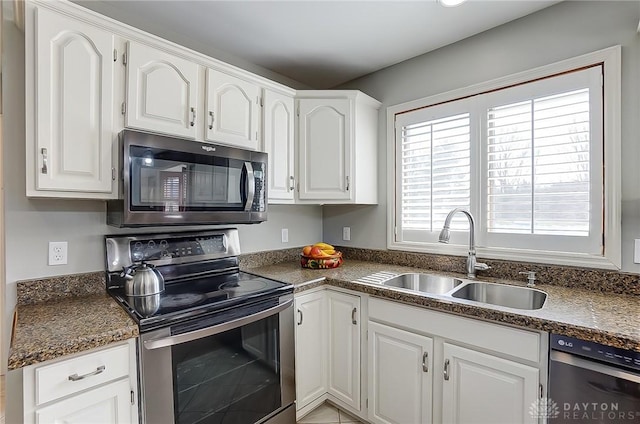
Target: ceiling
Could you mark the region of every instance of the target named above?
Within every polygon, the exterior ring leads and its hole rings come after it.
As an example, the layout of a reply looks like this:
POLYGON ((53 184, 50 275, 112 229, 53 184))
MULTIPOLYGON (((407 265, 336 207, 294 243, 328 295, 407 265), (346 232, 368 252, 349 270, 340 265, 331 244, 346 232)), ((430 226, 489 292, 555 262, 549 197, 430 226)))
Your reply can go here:
POLYGON ((238 0, 232 1, 146 0, 75 0, 75 2, 108 16, 224 61, 224 53, 290 78, 310 88, 329 88, 452 43, 524 16, 559 2, 542 0, 471 0, 457 7, 444 7, 435 0, 409 1, 384 0, 372 1, 258 1, 238 0))

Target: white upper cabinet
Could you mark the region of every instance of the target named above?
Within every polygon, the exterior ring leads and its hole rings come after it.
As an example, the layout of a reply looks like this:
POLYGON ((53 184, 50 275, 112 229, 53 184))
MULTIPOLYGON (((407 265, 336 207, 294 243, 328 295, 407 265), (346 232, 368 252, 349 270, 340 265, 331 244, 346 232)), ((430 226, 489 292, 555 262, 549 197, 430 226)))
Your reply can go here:
POLYGON ((228 144, 257 151, 260 147, 259 129, 261 109, 260 104, 261 87, 234 76, 209 68, 207 70, 206 117, 205 140, 214 142, 228 144))
POLYGON ((113 146, 116 136, 114 129, 114 35, 84 22, 75 20, 45 8, 29 8, 27 9, 26 46, 27 166, 27 196, 112 198, 113 194, 113 146))
POLYGON ((377 204, 377 116, 380 103, 359 91, 328 91, 300 91, 297 96, 298 100, 299 188, 298 197, 302 203, 350 203, 377 204))
POLYGON ((350 189, 351 169, 350 165, 352 140, 350 103, 350 99, 299 99, 300 185, 299 199, 328 200, 347 200, 351 198, 350 189))
POLYGON ((196 121, 199 117, 197 107, 199 65, 193 62, 178 57, 158 49, 135 42, 129 42, 127 58, 127 85, 126 118, 125 123, 126 127, 141 129, 189 138, 196 138, 196 121))
POLYGON ((264 109, 263 113, 264 127, 263 135, 264 143, 264 150, 268 155, 268 191, 269 203, 292 203, 294 199, 295 181, 294 174, 295 170, 294 131, 294 98, 269 90, 264 91, 264 109))

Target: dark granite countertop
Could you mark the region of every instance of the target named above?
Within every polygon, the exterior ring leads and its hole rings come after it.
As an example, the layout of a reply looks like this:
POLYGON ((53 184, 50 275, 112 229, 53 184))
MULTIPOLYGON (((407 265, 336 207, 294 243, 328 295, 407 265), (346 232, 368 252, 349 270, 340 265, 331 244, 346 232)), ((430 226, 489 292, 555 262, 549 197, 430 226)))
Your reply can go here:
POLYGON ((8 369, 11 370, 99 347, 138 336, 138 326, 122 308, 105 292, 104 281, 99 281, 104 273, 95 273, 18 283, 18 294, 17 319, 8 361, 8 369), (77 288, 81 284, 82 290, 69 290, 72 286, 77 288), (48 290, 53 286, 59 290, 48 290), (52 294, 45 297, 46 291, 52 294), (35 291, 36 286, 41 289, 35 291))
MULTIPOLYGON (((419 271, 440 274, 451 275, 462 278, 460 274, 450 274, 411 267, 352 260, 346 260, 340 268, 325 270, 302 269, 297 261, 282 262, 277 264, 244 269, 249 272, 266 277, 294 284, 296 293, 326 284, 365 293, 379 297, 451 313, 584 339, 607 345, 640 352, 640 300, 638 296, 604 293, 585 289, 547 284, 536 284, 536 288, 545 291, 548 295, 545 305, 539 310, 520 310, 458 299, 449 296, 412 293, 389 288, 376 284, 359 283, 354 280, 382 271, 402 273, 419 271)), ((525 286, 523 282, 490 278, 481 278, 479 280, 525 286)))

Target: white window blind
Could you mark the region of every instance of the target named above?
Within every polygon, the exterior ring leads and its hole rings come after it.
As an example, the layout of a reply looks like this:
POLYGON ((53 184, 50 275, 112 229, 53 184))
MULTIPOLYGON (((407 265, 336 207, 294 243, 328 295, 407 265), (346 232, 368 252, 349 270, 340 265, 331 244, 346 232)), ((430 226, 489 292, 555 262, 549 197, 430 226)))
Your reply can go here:
MULTIPOLYGON (((439 231, 442 227, 446 216, 452 207, 470 207, 470 129, 469 112, 427 121, 419 122, 401 127, 401 188, 400 193, 401 201, 401 227, 405 230, 439 231)), ((454 222, 454 227, 465 228, 466 221, 454 222)))
POLYGON ((487 209, 487 228, 488 232, 577 236, 589 236, 590 218, 590 145, 589 88, 584 88, 488 109, 487 154, 487 184, 488 188, 487 209))

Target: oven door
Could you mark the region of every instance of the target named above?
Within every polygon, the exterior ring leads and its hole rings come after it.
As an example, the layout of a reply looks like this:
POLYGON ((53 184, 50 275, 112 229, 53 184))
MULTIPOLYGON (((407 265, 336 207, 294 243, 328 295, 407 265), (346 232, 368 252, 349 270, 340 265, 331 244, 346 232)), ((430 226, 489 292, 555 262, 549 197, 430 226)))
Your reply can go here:
POLYGON ((180 424, 203 423, 221 423, 238 424, 276 422, 290 411, 295 410, 292 406, 295 399, 293 321, 293 295, 285 296, 248 305, 141 335, 140 340, 140 370, 143 422, 150 424, 173 423, 180 424))

